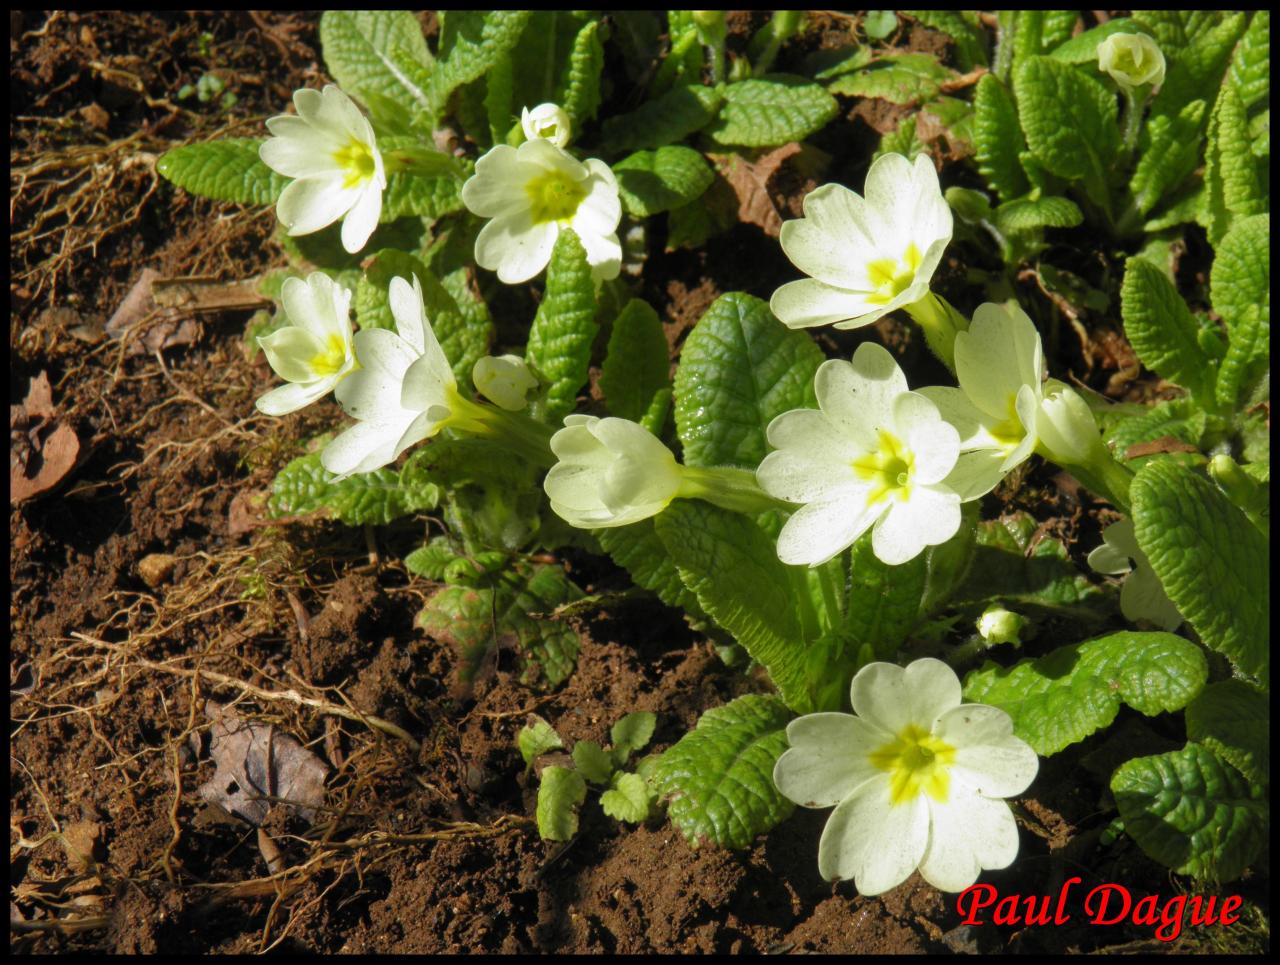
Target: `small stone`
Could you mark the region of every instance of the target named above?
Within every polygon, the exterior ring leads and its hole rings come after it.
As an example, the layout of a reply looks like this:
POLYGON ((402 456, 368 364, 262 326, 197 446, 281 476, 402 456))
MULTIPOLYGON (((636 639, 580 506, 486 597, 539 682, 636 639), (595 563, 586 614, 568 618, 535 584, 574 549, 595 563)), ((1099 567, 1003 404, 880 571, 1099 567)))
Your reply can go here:
POLYGON ((137 565, 138 573, 146 584, 153 589, 168 581, 172 575, 176 565, 177 560, 175 556, 165 553, 152 553, 140 560, 137 565))

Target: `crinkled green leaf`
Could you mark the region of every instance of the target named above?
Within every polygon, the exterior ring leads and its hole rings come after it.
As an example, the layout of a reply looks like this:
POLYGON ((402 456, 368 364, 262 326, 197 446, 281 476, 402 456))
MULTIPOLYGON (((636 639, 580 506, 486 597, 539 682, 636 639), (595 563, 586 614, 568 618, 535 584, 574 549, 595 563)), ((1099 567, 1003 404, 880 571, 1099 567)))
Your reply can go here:
POLYGON ((652 795, 644 779, 637 774, 623 772, 613 775, 612 786, 601 795, 600 803, 605 814, 618 820, 636 823, 643 821, 649 814, 652 795))
POLYGON ((1026 198, 1011 200, 999 206, 995 211, 996 223, 1002 234, 1036 230, 1048 227, 1062 228, 1073 227, 1081 223, 1084 217, 1077 205, 1069 199, 1059 196, 1049 196, 1036 199, 1026 198))
POLYGON ((537 757, 544 753, 563 748, 563 741, 551 725, 543 718, 535 714, 529 714, 529 722, 517 734, 517 746, 526 764, 526 771, 531 770, 537 757))
POLYGON ((1170 460, 1153 460, 1138 472, 1131 486, 1133 518, 1138 543, 1148 558, 1167 595, 1208 646, 1226 655, 1242 670, 1266 683, 1269 675, 1269 557, 1267 540, 1215 485, 1191 470, 1170 460))
POLYGON ((1080 19, 1079 11, 1047 10, 1044 14, 1041 36, 1041 51, 1046 52, 1055 50, 1072 37, 1076 25, 1080 19))
POLYGON ((443 536, 436 536, 423 545, 410 552, 404 559, 405 566, 411 573, 432 580, 439 581, 443 580, 447 567, 461 557, 451 543, 450 538, 443 536))
POLYGON ((1222 83, 1232 51, 1247 25, 1244 13, 1173 11, 1134 11, 1134 19, 1145 28, 1149 28, 1159 42, 1168 64, 1165 78, 1150 107, 1151 116, 1177 116, 1186 104, 1196 99, 1211 100, 1222 83), (1168 46, 1161 38, 1161 32, 1174 40, 1168 46), (1183 35, 1176 38, 1180 27, 1183 35))
POLYGON ((199 196, 244 204, 273 205, 290 179, 274 172, 260 160, 259 149, 264 140, 233 138, 181 146, 165 152, 156 163, 157 172, 176 185, 199 196))
MULTIPOLYGON (((1189 398, 1181 398, 1142 408, 1140 413, 1115 419, 1113 426, 1105 432, 1105 438, 1119 459, 1127 459, 1126 452, 1131 446, 1167 437, 1192 445, 1198 445, 1207 428, 1207 415, 1189 398)), ((1162 458, 1162 455, 1140 457, 1127 463, 1135 470, 1149 458, 1162 458)))
POLYGON ((680 86, 628 113, 608 118, 603 125, 604 140, 610 150, 618 153, 639 149, 654 149, 678 142, 709 124, 716 115, 724 97, 720 88, 694 86, 680 86))
POLYGON ((1268 695, 1242 680, 1230 679, 1208 685, 1186 709, 1186 723, 1187 737, 1208 747, 1239 770, 1254 785, 1269 786, 1270 745, 1269 740, 1270 707, 1268 695))
POLYGON ((496 63, 510 52, 520 38, 531 13, 526 10, 465 10, 449 12, 443 19, 438 61, 430 76, 426 94, 428 113, 434 119, 441 116, 452 93, 460 87, 484 76, 496 63))
POLYGON ((572 754, 576 770, 588 781, 595 784, 607 784, 614 769, 613 759, 595 741, 581 740, 575 743, 572 754))
POLYGON ((558 766, 549 766, 542 771, 536 807, 536 816, 539 835, 543 840, 568 841, 577 833, 579 824, 578 809, 586 799, 586 783, 577 771, 558 766))
POLYGON ((584 25, 576 35, 557 91, 556 102, 568 113, 577 131, 595 118, 601 99, 601 77, 604 59, 604 51, 599 34, 601 21, 593 20, 584 25))
POLYGON ((937 61, 937 57, 922 53, 886 54, 869 68, 838 77, 827 86, 831 93, 854 97, 877 98, 904 105, 928 101, 940 92, 941 84, 955 75, 937 61))
POLYGON ((989 63, 985 36, 975 17, 967 11, 949 10, 932 11, 908 11, 907 13, 924 25, 947 34, 954 41, 954 52, 958 68, 967 71, 978 66, 985 66, 989 63))
POLYGON ((649 743, 656 726, 656 715, 647 711, 627 713, 613 725, 610 732, 611 740, 615 750, 625 748, 624 759, 632 752, 642 749, 649 743))
POLYGON ((1156 266, 1141 258, 1129 258, 1121 292, 1125 333, 1142 363, 1165 378, 1185 387, 1201 405, 1213 406, 1217 369, 1215 361, 1207 357, 1198 340, 1199 326, 1167 276, 1156 266))
POLYGON ((1181 750, 1128 761, 1116 770, 1109 784, 1126 831, 1148 855, 1178 873, 1222 883, 1237 879, 1268 844, 1269 809, 1263 788, 1253 786, 1208 748, 1191 742, 1181 750))
POLYGON ((1213 305, 1226 324, 1229 336, 1229 347, 1218 373, 1217 396, 1220 405, 1234 409, 1241 390, 1261 370, 1269 366, 1270 280, 1269 258, 1270 246, 1270 214, 1260 214, 1236 220, 1219 244, 1211 271, 1211 286, 1213 305))
POLYGON ((928 147, 917 137, 917 117, 912 115, 903 118, 895 129, 890 133, 883 135, 873 157, 877 158, 889 153, 900 154, 912 161, 917 155, 928 153, 928 147))
POLYGON ((628 213, 638 218, 644 218, 691 203, 701 196, 714 179, 713 171, 701 154, 690 148, 676 145, 663 147, 653 151, 637 151, 615 164, 613 170, 618 183, 619 195, 628 213))
POLYGON ((1047 170, 1061 177, 1082 181, 1091 198, 1105 197, 1106 186, 1119 145, 1116 98, 1099 81, 1079 70, 1054 59, 1040 56, 1026 59, 1014 71, 1014 89, 1022 126, 1030 151, 1047 170))
POLYGON ((460 659, 459 680, 469 685, 489 653, 499 645, 514 643, 525 662, 521 680, 532 680, 540 673, 550 687, 560 684, 572 672, 580 646, 576 631, 551 615, 557 607, 580 598, 582 593, 557 565, 520 565, 495 575, 490 584, 472 587, 446 586, 428 599, 417 618, 418 625, 431 635, 456 647, 460 659))
POLYGON ((974 118, 975 152, 979 170, 989 186, 998 196, 1001 201, 1009 201, 1025 194, 1029 186, 1018 157, 1025 145, 1012 96, 1007 87, 993 74, 987 74, 979 81, 974 98, 974 118))
POLYGON ((1056 60, 1069 64, 1097 64, 1097 46, 1110 35, 1117 33, 1136 33, 1133 21, 1127 18, 1114 18, 1065 41, 1051 49, 1050 55, 1056 60))
POLYGON ((730 292, 717 299, 707 310, 685 341, 675 379, 676 423, 687 464, 695 466, 735 465, 754 470, 768 451, 765 429, 774 417, 791 409, 814 405, 813 377, 824 356, 807 333, 790 330, 775 318, 763 300, 738 292, 730 292))
POLYGON ((1236 88, 1245 108, 1249 109, 1269 95, 1269 55, 1270 41, 1269 32, 1270 10, 1258 10, 1253 14, 1230 63, 1229 72, 1230 81, 1236 88))
POLYGON ((636 584, 653 592, 667 605, 683 610, 692 617, 699 618, 703 616, 696 597, 685 586, 675 565, 655 531, 653 519, 648 519, 627 526, 603 529, 598 532, 597 537, 602 548, 616 564, 627 570, 636 584))
POLYGON ((350 525, 382 525, 411 513, 435 508, 439 499, 439 488, 422 473, 420 467, 411 458, 399 472, 389 467, 351 476, 338 482, 321 464, 319 451, 292 460, 275 478, 267 505, 273 516, 292 516, 327 508, 340 520, 350 525))
POLYGON ((787 567, 778 560, 773 539, 747 517, 695 500, 676 500, 656 519, 655 528, 687 587, 696 595, 702 608, 766 669, 786 704, 800 713, 816 710, 808 665, 809 648, 799 616, 787 567))
POLYGON ((413 173, 403 171, 389 174, 387 188, 383 195, 383 203, 380 219, 384 222, 407 216, 416 216, 435 219, 450 213, 462 210, 461 187, 464 179, 448 175, 433 177, 426 177, 413 173))
MULTIPOLYGON (((509 104, 512 115, 518 124, 522 107, 532 108, 544 102, 553 102, 565 107, 561 100, 570 82, 573 55, 577 39, 590 24, 598 21, 591 12, 544 9, 537 9, 530 12, 519 42, 512 50, 509 58, 498 58, 495 67, 507 62, 511 64, 513 97, 509 104)), ((575 120, 575 136, 582 126, 575 120)), ((491 73, 486 71, 486 84, 491 73)))
POLYGON ((1264 212, 1267 206, 1259 181, 1249 135, 1247 115, 1239 94, 1233 85, 1227 83, 1221 89, 1209 122, 1204 174, 1206 197, 1200 212, 1200 222, 1205 228, 1211 244, 1216 247, 1229 229, 1234 219, 1264 212))
POLYGON ((1089 608, 1099 603, 1104 593, 1072 563, 1065 547, 1059 539, 1038 535, 1038 524, 1030 515, 1020 511, 994 520, 985 520, 978 524, 973 560, 967 577, 954 594, 953 602, 976 604, 1003 600, 1008 606, 1045 608, 1067 615, 1090 617, 1089 608))
POLYGON ((1201 650, 1193 643, 1168 632, 1119 632, 1078 644, 1063 646, 1036 660, 1023 660, 1008 669, 989 662, 965 677, 964 698, 1004 709, 1014 721, 1014 733, 1041 755, 1053 755, 1112 723, 1122 702, 1148 716, 1182 709, 1201 691, 1207 678, 1207 663, 1201 650))
POLYGON ((1164 197, 1191 175, 1200 162, 1202 125, 1205 119, 1206 101, 1197 99, 1186 104, 1177 116, 1161 115, 1151 117, 1143 130, 1141 142, 1142 152, 1129 184, 1134 206, 1143 215, 1153 210, 1164 197))
POLYGON ((794 805, 777 791, 772 780, 773 765, 787 746, 785 728, 792 716, 779 699, 762 695, 746 695, 702 715, 696 727, 662 755, 653 777, 659 794, 668 799, 668 817, 694 847, 704 842, 731 849, 746 848, 755 838, 789 817, 794 805))
POLYGON ((385 99, 415 113, 425 112, 430 105, 425 87, 433 61, 416 17, 408 11, 362 10, 356 11, 328 10, 320 17, 320 38, 327 70, 342 88, 361 97, 368 95, 385 99))
POLYGON ((591 349, 598 330, 595 320, 595 289, 585 251, 575 233, 568 229, 561 231, 554 247, 547 272, 546 290, 531 327, 525 357, 532 369, 549 387, 542 415, 546 422, 557 425, 574 407, 577 394, 587 380, 591 349))
POLYGON ((632 299, 614 321, 599 382, 610 414, 634 421, 640 420, 652 404, 656 394, 670 385, 668 347, 662 324, 653 308, 641 299, 632 299))
POLYGON ((823 127, 839 113, 837 101, 819 85, 800 77, 774 73, 762 78, 750 79, 727 85, 724 90, 724 99, 717 118, 705 131, 719 146, 770 147, 803 140, 823 127))

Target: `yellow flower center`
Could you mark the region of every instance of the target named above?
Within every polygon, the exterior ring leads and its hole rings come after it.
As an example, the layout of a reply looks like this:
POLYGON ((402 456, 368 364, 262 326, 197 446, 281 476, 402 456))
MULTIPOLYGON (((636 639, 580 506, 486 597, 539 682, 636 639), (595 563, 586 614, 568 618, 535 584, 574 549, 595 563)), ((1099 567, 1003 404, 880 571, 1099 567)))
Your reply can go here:
POLYGON ((908 724, 894 739, 871 753, 869 760, 873 766, 890 774, 890 799, 895 805, 912 801, 922 793, 944 804, 949 797, 949 768, 955 761, 956 749, 931 733, 915 724, 908 724))
POLYGON ((909 492, 915 457, 896 436, 882 428, 878 432, 879 450, 852 461, 851 466, 858 477, 871 483, 872 487, 868 495, 868 501, 873 502, 891 497, 907 499, 909 492))
POLYGON ((1016 411, 1016 395, 1010 394, 1007 400, 1007 406, 1008 416, 1005 420, 990 428, 989 432, 995 440, 1010 449, 1016 447, 1026 435, 1026 431, 1016 411))
POLYGON ((317 377, 326 377, 334 375, 341 370, 346 361, 346 349, 342 339, 337 333, 328 337, 324 350, 312 357, 309 361, 309 365, 317 377))
POLYGON ((371 149, 362 142, 352 138, 344 147, 334 152, 334 160, 345 173, 343 187, 349 189, 374 176, 376 169, 375 161, 371 149))
POLYGON ((587 194, 584 186, 560 171, 548 171, 526 182, 525 189, 530 201, 533 224, 566 221, 572 217, 587 194))
POLYGON ((867 265, 869 280, 874 289, 865 299, 872 304, 887 304, 912 284, 923 257, 915 243, 911 241, 900 259, 884 258, 872 261, 867 265))

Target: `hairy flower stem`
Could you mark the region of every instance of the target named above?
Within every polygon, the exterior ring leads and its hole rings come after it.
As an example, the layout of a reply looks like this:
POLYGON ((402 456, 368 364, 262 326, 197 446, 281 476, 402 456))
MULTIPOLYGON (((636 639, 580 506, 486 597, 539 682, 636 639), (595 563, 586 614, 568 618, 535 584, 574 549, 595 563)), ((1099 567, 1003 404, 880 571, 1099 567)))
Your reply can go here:
POLYGON ((930 349, 944 364, 953 375, 956 371, 954 353, 954 345, 957 332, 968 330, 969 321, 944 299, 930 291, 924 298, 906 307, 906 311, 924 331, 926 342, 930 349))
POLYGON ((1103 497, 1125 513, 1131 513, 1129 493, 1134 473, 1115 459, 1110 453, 1104 450, 1105 455, 1100 455, 1087 465, 1062 463, 1086 488, 1103 497))
POLYGON ((699 498, 730 511, 753 515, 775 509, 791 510, 795 507, 769 496, 758 485, 754 473, 748 470, 726 467, 714 467, 710 468, 685 466, 681 468, 682 479, 678 496, 682 498, 699 498))
POLYGON ((482 405, 464 400, 464 404, 451 423, 454 428, 477 435, 491 438, 504 444, 520 457, 532 464, 547 469, 556 463, 556 458, 550 449, 550 441, 555 429, 518 412, 511 412, 495 406, 482 405))

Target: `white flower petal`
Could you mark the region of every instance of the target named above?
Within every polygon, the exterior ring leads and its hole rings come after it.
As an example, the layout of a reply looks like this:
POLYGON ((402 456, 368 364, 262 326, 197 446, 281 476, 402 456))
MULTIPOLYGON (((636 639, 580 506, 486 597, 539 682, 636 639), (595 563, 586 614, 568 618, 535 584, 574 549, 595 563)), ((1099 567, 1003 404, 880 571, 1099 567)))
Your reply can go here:
POLYGON ((852 715, 837 713, 815 713, 798 718, 788 725, 787 736, 790 748, 779 757, 773 772, 773 782, 783 795, 801 806, 813 808, 832 807, 849 796, 864 782, 881 774, 868 759, 871 752, 883 743, 883 734, 852 715))
POLYGON ((396 457, 396 445, 411 418, 400 422, 358 422, 339 435, 326 446, 321 455, 321 464, 327 470, 343 478, 353 474, 369 472, 391 463, 396 457))
POLYGON ((813 279, 802 279, 782 285, 774 292, 770 300, 770 309, 777 318, 790 328, 801 328, 840 323, 840 328, 853 328, 870 324, 892 310, 889 306, 870 304, 863 293, 830 286, 813 279))
POLYGON ((587 196, 581 202, 570 224, 581 237, 588 235, 615 236, 622 210, 616 180, 611 170, 601 160, 588 158, 585 163, 591 174, 587 196))
POLYGON ((934 403, 941 417, 954 426, 958 433, 962 450, 980 447, 984 448, 991 444, 990 436, 985 427, 987 416, 973 404, 961 388, 946 386, 928 386, 913 390, 934 403))
POLYGON ((305 383, 292 382, 275 388, 256 399, 256 408, 265 414, 273 416, 283 416, 305 407, 320 399, 332 389, 337 381, 336 376, 305 383))
MULTIPOLYGON (((497 271, 499 279, 504 283, 513 284, 529 280, 543 270, 548 264, 559 230, 558 225, 552 222, 533 225, 529 208, 512 211, 488 222, 478 234, 475 246, 476 261, 483 267, 497 271)), ((529 143, 549 144, 543 140, 529 143)))
POLYGON ((284 188, 277 202, 277 217, 288 229, 290 235, 302 235, 311 233, 328 226, 340 218, 356 200, 357 191, 343 188, 340 174, 302 178, 295 180, 284 188))
POLYGON ((963 779, 979 793, 988 797, 1007 797, 1024 793, 1038 773, 1038 757, 1026 742, 1014 736, 1012 718, 999 708, 981 704, 962 704, 942 713, 933 728, 933 734, 957 749, 953 769, 961 772, 963 779))
POLYGON ((953 776, 952 801, 944 805, 930 799, 928 846, 919 863, 919 870, 926 881, 943 891, 959 892, 973 884, 982 870, 993 870, 1008 867, 1017 856, 1019 842, 1016 824, 1008 804, 1002 800, 992 800, 971 792, 966 794, 959 788, 953 776))
POLYGON ((940 482, 954 467, 959 451, 959 436, 955 428, 941 419, 936 406, 926 397, 916 392, 904 392, 895 399, 893 413, 897 434, 903 440, 914 459, 912 485, 928 485, 940 482))
POLYGON ((330 137, 312 127, 300 117, 289 115, 282 115, 268 120, 267 124, 272 136, 263 142, 259 149, 259 156, 266 165, 281 175, 291 178, 302 178, 328 174, 334 170, 333 152, 336 146, 330 137))
POLYGON ((574 181, 584 181, 589 175, 589 168, 546 139, 534 139, 523 142, 517 149, 518 160, 523 163, 533 165, 546 171, 555 171, 565 175, 574 181))
POLYGON ((962 689, 956 673, 943 662, 930 657, 914 661, 906 668, 884 662, 867 664, 855 675, 850 688, 851 702, 856 715, 892 736, 900 734, 908 725, 913 724, 926 730, 945 713, 960 704, 962 689))
POLYGON ((375 181, 370 180, 361 191, 357 199, 344 218, 341 230, 341 239, 344 249, 350 253, 356 253, 362 250, 378 225, 382 207, 382 189, 375 181))
POLYGON ((528 179, 539 171, 519 162, 515 148, 508 145, 498 145, 477 160, 474 175, 464 183, 461 194, 463 202, 472 213, 485 218, 498 216, 514 208, 529 205, 529 199, 524 186, 528 179))
POLYGON ((830 286, 857 291, 864 290, 866 273, 861 267, 866 262, 879 257, 876 237, 865 217, 865 201, 855 193, 840 184, 826 184, 807 194, 803 200, 804 218, 783 223, 778 241, 787 257, 806 274, 830 286))
POLYGON ((888 565, 899 565, 913 559, 928 546, 942 544, 958 532, 961 517, 959 495, 944 487, 917 485, 912 487, 909 500, 895 502, 878 521, 872 534, 872 546, 877 558, 888 565))
POLYGON ((576 232, 586 252, 588 264, 592 267, 593 278, 600 280, 609 280, 619 275, 622 261, 622 247, 616 234, 599 235, 576 232))
MULTIPOLYGON (((405 372, 416 359, 411 347, 394 333, 381 329, 365 329, 354 336, 356 352, 362 367, 352 372, 340 383, 335 391, 336 398, 345 411, 354 418, 384 420, 401 414, 400 399, 405 372)), ((407 412, 407 417, 412 418, 414 412, 407 412)))
POLYGON ((1010 421, 1016 414, 1015 401, 1023 385, 1031 385, 1034 391, 1040 390, 1039 373, 1043 366, 1039 335, 1030 319, 1019 308, 1010 313, 996 303, 984 303, 976 310, 969 331, 957 333, 955 344, 956 371, 961 386, 976 406, 998 422, 1010 421))
POLYGON ((916 868, 928 845, 929 835, 929 813, 922 798, 896 806, 890 803, 887 774, 865 782, 834 810, 823 831, 819 846, 819 871, 825 880, 853 879, 859 892, 865 895, 881 894, 903 882, 916 868))
POLYGON ((848 547, 871 526, 884 508, 882 504, 866 505, 864 501, 855 498, 813 502, 804 505, 790 517, 779 534, 777 545, 778 556, 782 562, 795 565, 817 565, 827 561, 848 547))
POLYGON ((304 383, 313 381, 317 377, 310 361, 325 352, 327 348, 312 334, 303 328, 291 325, 259 338, 258 342, 274 371, 281 377, 290 382, 304 383))
POLYGON ((1121 613, 1130 621, 1147 620, 1172 633, 1183 621, 1182 615, 1167 595, 1154 571, 1143 557, 1125 580, 1120 596, 1121 613))
POLYGON ((977 499, 994 489, 1004 477, 1006 473, 1002 467, 1005 460, 1005 452, 1000 449, 981 449, 960 453, 952 470, 942 482, 943 486, 955 492, 962 503, 977 499))

